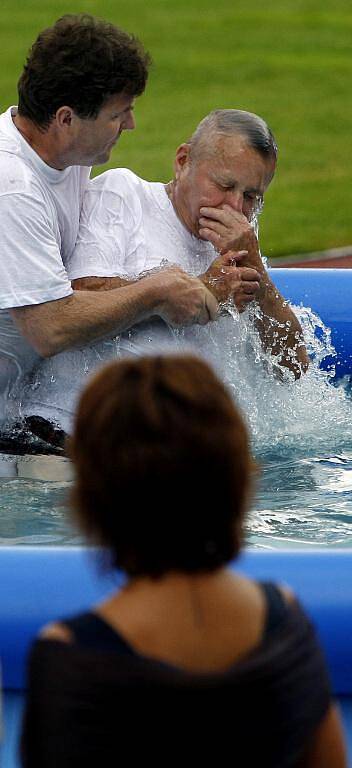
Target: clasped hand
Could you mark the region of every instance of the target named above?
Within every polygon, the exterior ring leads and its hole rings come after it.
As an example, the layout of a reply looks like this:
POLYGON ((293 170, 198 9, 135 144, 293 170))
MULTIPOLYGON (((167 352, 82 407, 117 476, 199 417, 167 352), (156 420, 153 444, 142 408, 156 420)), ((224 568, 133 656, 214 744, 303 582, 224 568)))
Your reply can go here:
POLYGON ((260 275, 258 271, 250 267, 242 266, 237 266, 237 261, 245 258, 248 252, 243 250, 238 252, 232 251, 220 256, 214 260, 208 269, 200 278, 207 287, 214 295, 220 304, 233 300, 239 312, 243 312, 248 304, 255 298, 260 288, 260 275))
POLYGON ((202 239, 210 241, 220 254, 224 254, 231 250, 236 251, 244 249, 248 249, 248 244, 256 239, 252 226, 242 213, 226 204, 218 208, 204 207, 200 209, 201 216, 199 220, 199 234, 202 239))

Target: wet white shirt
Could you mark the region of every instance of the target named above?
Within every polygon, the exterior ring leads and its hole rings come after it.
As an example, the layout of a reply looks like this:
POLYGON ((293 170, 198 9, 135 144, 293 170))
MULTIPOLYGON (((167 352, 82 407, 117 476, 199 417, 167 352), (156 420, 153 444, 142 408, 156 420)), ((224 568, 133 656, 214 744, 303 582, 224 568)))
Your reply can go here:
POLYGON ((48 166, 29 145, 14 125, 12 117, 16 110, 13 106, 0 116, 0 350, 0 422, 8 414, 13 417, 18 409, 18 387, 25 372, 29 370, 39 357, 19 332, 8 311, 12 308, 41 303, 62 298, 71 294, 72 290, 65 264, 73 249, 77 237, 80 208, 89 175, 89 169, 78 166, 59 171, 48 166))
POLYGON ((68 260, 67 268, 70 279, 89 276, 119 276, 134 277, 145 271, 168 264, 177 264, 189 273, 197 275, 205 271, 216 256, 216 252, 211 244, 200 240, 188 232, 178 218, 162 183, 145 181, 126 169, 114 169, 106 172, 90 181, 84 199, 77 243, 68 260))
MULTIPOLYGON (((190 234, 179 220, 168 197, 163 184, 144 181, 127 169, 116 169, 107 171, 89 182, 84 198, 77 244, 67 261, 67 271, 70 279, 91 276, 135 278, 146 270, 174 264, 178 265, 191 274, 198 275, 205 271, 216 256, 216 251, 210 243, 202 241, 190 234)), ((63 353, 43 362, 33 378, 25 400, 25 412, 39 414, 58 422, 66 429, 70 429, 72 414, 77 397, 89 373, 104 361, 130 354, 150 353, 156 351, 172 351, 180 348, 180 333, 156 318, 135 326, 115 339, 63 353)), ((183 335, 182 344, 184 349, 185 340, 183 335)))
MULTIPOLYGON (((127 169, 109 170, 90 182, 84 197, 77 245, 66 263, 70 279, 91 276, 109 277, 114 276, 133 278, 148 270, 170 264, 177 264, 190 274, 198 275, 207 270, 217 254, 212 245, 191 235, 178 218, 162 184, 144 181, 127 169)), ((43 362, 35 372, 24 400, 24 412, 38 414, 57 422, 67 431, 71 431, 73 415, 77 400, 89 374, 108 360, 133 355, 192 351, 202 356, 212 364, 232 389, 232 381, 238 377, 239 364, 244 372, 248 356, 248 327, 234 307, 232 318, 229 314, 205 326, 192 326, 182 329, 174 329, 158 318, 138 324, 113 339, 63 353, 43 362)))

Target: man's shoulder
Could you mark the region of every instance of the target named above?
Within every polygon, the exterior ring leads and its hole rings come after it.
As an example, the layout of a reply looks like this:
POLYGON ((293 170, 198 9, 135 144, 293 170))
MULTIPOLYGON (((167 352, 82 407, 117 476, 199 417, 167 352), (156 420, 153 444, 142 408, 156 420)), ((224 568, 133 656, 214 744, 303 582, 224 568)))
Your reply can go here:
POLYGON ((138 176, 128 169, 121 168, 109 170, 89 181, 86 191, 84 206, 84 210, 89 216, 93 209, 101 215, 104 222, 112 211, 118 220, 121 216, 124 220, 131 220, 135 222, 140 220, 145 194, 144 182, 138 176))
POLYGON ((37 181, 36 176, 32 169, 28 166, 18 152, 11 151, 11 147, 6 147, 4 142, 0 140, 0 195, 10 193, 25 193, 30 189, 33 193, 37 181))
POLYGON ((24 159, 20 141, 12 127, 10 109, 0 115, 0 194, 22 192, 24 192, 34 179, 33 172, 24 159))
POLYGON ((35 171, 21 156, 3 151, 0 144, 0 198, 11 195, 21 196, 29 200, 46 201, 47 203, 48 196, 39 175, 35 171))
POLYGON ((90 180, 89 185, 89 189, 94 190, 105 191, 123 195, 130 190, 134 193, 144 184, 147 184, 131 170, 124 168, 114 168, 106 171, 90 180))
POLYGON ((11 112, 11 108, 5 112, 0 114, 0 155, 2 164, 8 162, 14 162, 16 158, 19 160, 21 159, 21 147, 19 138, 17 137, 12 123, 11 112))

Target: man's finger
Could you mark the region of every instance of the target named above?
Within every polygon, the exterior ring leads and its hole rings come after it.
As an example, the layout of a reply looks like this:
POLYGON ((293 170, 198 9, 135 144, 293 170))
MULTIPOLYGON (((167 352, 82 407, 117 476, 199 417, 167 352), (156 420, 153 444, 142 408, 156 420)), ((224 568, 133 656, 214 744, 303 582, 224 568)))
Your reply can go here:
POLYGON ((230 250, 225 253, 220 255, 216 262, 218 264, 226 265, 231 266, 236 266, 236 262, 241 260, 248 254, 248 250, 242 250, 238 251, 230 250))
POLYGON ((255 293, 259 290, 260 286, 259 282, 255 281, 246 282, 248 281, 242 281, 241 286, 241 287, 243 291, 246 295, 255 293))
POLYGON ((201 227, 200 229, 199 227, 199 235, 201 239, 206 240, 212 243, 217 250, 221 244, 221 237, 220 233, 218 233, 209 228, 205 227, 201 227))
POLYGON ((225 226, 229 226, 235 221, 240 224, 241 223, 248 225, 248 222, 245 216, 240 212, 234 209, 230 205, 222 208, 201 207, 200 212, 201 217, 205 217, 209 219, 217 221, 221 223, 225 226))
POLYGON ((199 228, 207 228, 220 234, 223 235, 227 234, 228 229, 221 222, 217 220, 204 217, 200 217, 199 222, 199 228))
POLYGON ((216 221, 222 223, 224 223, 227 218, 228 220, 228 213, 219 208, 211 208, 205 207, 200 209, 201 218, 205 218, 209 220, 216 221))
POLYGON ((210 291, 207 291, 205 300, 206 306, 206 307, 210 321, 214 321, 217 318, 218 314, 218 308, 219 308, 217 299, 215 297, 210 291))
POLYGON ((261 278, 261 276, 259 272, 253 268, 249 267, 243 267, 239 266, 238 269, 239 275, 243 282, 244 281, 255 281, 260 282, 261 278))

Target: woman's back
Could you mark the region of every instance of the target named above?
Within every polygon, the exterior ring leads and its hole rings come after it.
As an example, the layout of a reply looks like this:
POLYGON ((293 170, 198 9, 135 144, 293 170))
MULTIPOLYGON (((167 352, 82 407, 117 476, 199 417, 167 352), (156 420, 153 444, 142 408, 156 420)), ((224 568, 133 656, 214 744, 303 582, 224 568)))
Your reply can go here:
POLYGON ((118 621, 110 620, 114 598, 94 612, 65 621, 62 631, 71 642, 40 640, 34 649, 30 669, 30 696, 24 735, 25 766, 41 767, 92 765, 98 760, 105 765, 118 758, 120 750, 128 750, 129 759, 149 758, 160 764, 177 759, 214 759, 220 765, 231 750, 237 759, 242 754, 241 764, 273 767, 296 766, 298 758, 329 707, 330 695, 324 667, 310 623, 296 603, 289 604, 275 585, 254 583, 225 572, 229 583, 225 593, 217 588, 207 590, 208 596, 221 595, 206 611, 204 597, 195 599, 191 588, 189 614, 177 616, 178 608, 165 614, 163 602, 154 598, 160 615, 153 610, 153 599, 141 594, 147 610, 143 613, 132 611, 133 601, 125 593, 118 621), (195 649, 179 635, 172 635, 175 625, 184 622, 195 649), (130 617, 128 630, 119 632, 125 607, 130 617), (46 722, 45 734, 35 732, 42 718, 46 722), (159 636, 153 631, 158 621, 165 629, 159 636), (245 613, 257 616, 243 627, 245 613), (228 641, 232 635, 232 659, 228 641), (230 582, 237 584, 231 595, 230 582), (131 644, 131 635, 138 641, 131 644), (151 619, 147 620, 148 605, 151 619))
POLYGON ((118 593, 97 608, 98 614, 124 637, 139 654, 171 664, 194 673, 211 672, 221 672, 250 651, 262 640, 266 619, 267 607, 264 593, 256 583, 222 568, 208 574, 194 574, 170 573, 158 579, 135 579, 118 593))

